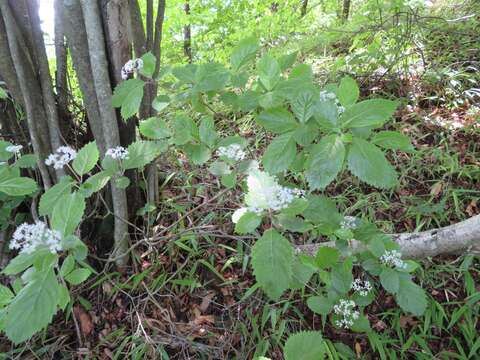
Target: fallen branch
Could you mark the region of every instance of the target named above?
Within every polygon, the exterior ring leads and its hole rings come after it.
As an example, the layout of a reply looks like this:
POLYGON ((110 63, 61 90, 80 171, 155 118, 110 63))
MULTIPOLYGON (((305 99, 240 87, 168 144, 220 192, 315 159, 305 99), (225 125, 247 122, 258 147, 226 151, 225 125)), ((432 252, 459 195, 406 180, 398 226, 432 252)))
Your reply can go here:
MULTIPOLYGON (((480 254, 480 214, 469 219, 446 227, 415 233, 409 233, 393 234, 392 237, 395 242, 399 244, 404 259, 417 259, 437 256, 447 254, 480 254)), ((314 256, 320 247, 327 246, 334 246, 333 242, 318 243, 296 246, 296 253, 304 253, 314 256)), ((365 249, 364 244, 355 240, 351 240, 350 245, 353 252, 359 252, 365 249)))

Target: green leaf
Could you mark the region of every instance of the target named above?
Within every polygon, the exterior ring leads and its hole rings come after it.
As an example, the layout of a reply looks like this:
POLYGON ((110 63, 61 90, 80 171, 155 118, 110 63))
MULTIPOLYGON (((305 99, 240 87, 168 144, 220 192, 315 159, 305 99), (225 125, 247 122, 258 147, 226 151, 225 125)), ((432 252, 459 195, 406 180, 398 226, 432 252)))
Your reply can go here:
POLYGON ((306 123, 313 116, 315 107, 314 108, 315 99, 311 91, 303 91, 291 102, 291 106, 292 110, 296 117, 301 123, 306 123))
POLYGON ((138 112, 143 96, 145 83, 139 79, 130 79, 120 83, 115 89, 112 98, 112 105, 116 108, 121 108, 121 115, 124 120, 127 120, 138 112))
POLYGON ((344 128, 354 128, 371 127, 373 128, 382 126, 394 113, 398 105, 397 101, 393 101, 384 99, 372 99, 370 100, 366 100, 355 104, 347 108, 344 113, 340 117, 340 122, 344 128))
POLYGON ((139 126, 139 130, 142 135, 150 139, 158 140, 170 137, 171 136, 171 132, 166 123, 165 120, 161 119, 157 117, 151 117, 147 119, 140 122, 139 126))
POLYGON ((347 76, 342 78, 336 94, 338 99, 342 106, 347 107, 347 106, 355 104, 359 97, 359 89, 357 84, 355 80, 347 76))
POLYGON ((345 147, 340 137, 334 134, 324 137, 310 149, 311 154, 306 163, 306 169, 305 176, 309 184, 310 190, 323 189, 331 183, 342 169, 345 157, 345 147))
POLYGON ((169 105, 170 101, 170 98, 166 95, 159 95, 155 97, 152 103, 152 107, 158 112, 160 112, 165 109, 169 105))
POLYGON ((262 219, 260 216, 253 212, 247 212, 242 216, 241 216, 235 226, 235 232, 239 234, 244 234, 253 233, 257 227, 261 224, 262 219))
POLYGON ((382 151, 370 143, 362 139, 354 137, 352 145, 349 150, 348 157, 348 167, 353 174, 363 181, 373 186, 380 188, 393 188, 397 183, 397 176, 395 170, 385 157, 382 151))
POLYGON ((352 331, 362 333, 366 333, 371 331, 370 323, 368 317, 362 314, 354 321, 354 323, 351 328, 352 331))
POLYGON ((289 337, 285 345, 284 350, 285 360, 319 360, 324 358, 325 348, 321 333, 317 331, 310 331, 306 332, 299 332, 294 334, 289 337))
POLYGON ((231 173, 231 171, 229 165, 224 162, 220 161, 216 161, 212 163, 209 168, 209 172, 213 175, 218 176, 226 175, 230 173, 231 173))
POLYGON ((149 77, 147 78, 152 78, 153 74, 154 74, 156 62, 156 57, 150 52, 146 52, 148 53, 143 54, 141 58, 143 62, 143 66, 140 70, 140 73, 144 76, 149 77))
POLYGON ((414 148, 408 137, 398 132, 392 131, 381 131, 374 135, 371 142, 376 145, 386 149, 398 150, 406 152, 413 152, 414 148))
POLYGON ((187 155, 192 162, 196 165, 201 165, 208 161, 211 157, 211 153, 208 147, 202 144, 186 144, 185 146, 184 144, 184 149, 187 155))
POLYGON ((267 294, 273 300, 277 300, 290 285, 292 278, 292 271, 294 256, 293 247, 287 239, 274 230, 271 229, 266 231, 263 235, 255 244, 252 249, 252 261, 253 271, 257 281, 267 294))
POLYGON ((309 203, 308 208, 304 211, 304 215, 306 219, 311 221, 317 226, 319 231, 323 234, 333 234, 340 226, 340 224, 343 219, 343 217, 337 210, 335 203, 331 200, 324 196, 310 195, 307 199, 309 203))
POLYGON ((423 289, 414 283, 410 280, 405 279, 401 279, 398 292, 396 295, 396 300, 398 304, 404 311, 409 312, 417 316, 423 315, 426 309, 427 305, 427 300, 426 295, 423 289))
POLYGON ((197 68, 197 65, 193 64, 188 64, 184 66, 179 66, 172 69, 172 74, 178 79, 182 82, 191 84, 195 82, 195 76, 197 68))
POLYGON ((37 189, 37 184, 33 179, 25 177, 17 177, 15 178, 11 178, 0 181, 0 192, 6 193, 7 195, 14 196, 21 196, 28 195, 34 193, 37 189))
POLYGON ((307 306, 315 313, 323 315, 328 315, 332 310, 334 306, 334 302, 328 298, 324 296, 312 296, 308 298, 307 302, 307 306))
POLYGON ((154 160, 163 150, 161 146, 158 146, 163 143, 152 141, 144 141, 140 140, 133 143, 128 146, 128 158, 123 161, 123 165, 125 169, 140 169, 142 168, 154 160))
POLYGON ((1 87, 0 88, 0 99, 5 99, 9 96, 8 95, 7 93, 6 90, 1 87))
POLYGON ((22 156, 15 162, 14 166, 21 168, 35 168, 37 165, 37 156, 33 154, 27 154, 22 156))
POLYGON ((278 60, 278 62, 282 72, 283 72, 289 69, 294 63, 297 57, 298 52, 297 51, 281 56, 278 60))
POLYGON ((318 101, 315 105, 315 110, 314 117, 319 126, 323 129, 327 131, 333 130, 339 127, 338 120, 338 106, 334 100, 328 100, 326 101, 318 101))
POLYGON ((254 59, 259 48, 258 39, 253 37, 252 37, 241 40, 233 50, 232 54, 230 58, 230 62, 234 71, 238 71, 244 66, 254 59))
POLYGON ((3 285, 0 284, 0 309, 9 304, 11 300, 14 296, 13 292, 7 287, 3 285))
POLYGON ((87 268, 80 268, 74 270, 67 275, 65 276, 65 280, 71 284, 74 285, 78 285, 83 282, 90 276, 91 272, 91 270, 87 268))
POLYGON ((340 253, 336 248, 324 246, 318 249, 317 253, 315 258, 317 266, 321 269, 326 269, 332 267, 337 264, 338 261, 340 257, 340 253))
POLYGON ((396 270, 389 268, 384 268, 380 274, 380 281, 382 285, 385 290, 392 294, 398 293, 400 281, 399 274, 396 270))
POLYGON ((259 79, 268 92, 273 90, 276 85, 280 80, 281 70, 277 60, 270 54, 267 53, 258 61, 257 66, 257 70, 259 75, 259 79))
POLYGON ((339 292, 343 294, 347 293, 351 288, 353 280, 352 267, 351 262, 345 261, 337 266, 333 267, 331 272, 332 286, 339 292))
POLYGON ((292 289, 302 289, 309 281, 312 276, 316 271, 310 266, 304 264, 300 261, 299 257, 295 256, 293 266, 292 279, 291 283, 289 287, 292 289))
POLYGON ((195 91, 202 92, 218 91, 224 88, 230 76, 230 74, 223 65, 216 63, 206 63, 197 66, 197 69, 195 75, 195 91))
POLYGON ((82 176, 87 173, 91 171, 97 163, 99 159, 99 152, 95 141, 86 144, 82 149, 80 149, 77 155, 72 164, 73 168, 78 175, 82 176))
POLYGON ((32 272, 27 285, 23 287, 6 309, 7 315, 5 319, 4 330, 8 338, 16 344, 18 344, 30 338, 37 332, 46 327, 51 321, 57 310, 59 290, 59 285, 52 267, 41 271, 36 271, 32 272))
POLYGON ((61 267, 60 270, 60 274, 63 278, 64 277, 73 271, 75 263, 75 259, 74 256, 70 255, 68 255, 63 262, 61 267))
POLYGON ((173 140, 176 145, 183 145, 195 138, 199 131, 198 130, 197 126, 193 120, 189 117, 184 114, 178 114, 175 118, 173 122, 174 136, 173 140))
POLYGON ((116 179, 115 178, 115 183, 118 188, 122 189, 126 189, 130 184, 130 179, 128 178, 129 177, 123 176, 116 179))
POLYGON ((262 158, 262 162, 266 171, 271 174, 275 174, 283 171, 287 169, 294 160, 296 155, 296 145, 291 133, 286 133, 275 138, 270 144, 267 148, 262 158))
MULTIPOLYGON (((105 171, 101 171, 101 172, 89 177, 80 187, 79 191, 83 196, 87 198, 99 191, 107 184, 110 179, 109 173, 105 171)), ((71 186, 66 192, 64 193, 69 193, 71 190, 71 186)), ((63 195, 63 193, 60 195, 59 196, 63 195)), ((53 210, 53 205, 52 208, 53 210)))
POLYGON ((53 210, 51 221, 52 228, 59 231, 65 236, 73 234, 76 228, 80 223, 84 214, 85 208, 86 207, 85 198, 80 193, 76 192, 75 193, 67 194, 60 197, 53 210))
POLYGON ((232 173, 225 174, 221 176, 221 184, 226 187, 226 188, 231 189, 236 185, 236 173, 234 172, 230 172, 232 173))
POLYGON ((295 120, 291 113, 284 108, 271 108, 260 113, 256 118, 256 122, 267 130, 277 134, 281 134, 287 132, 295 130, 298 126, 298 124, 295 120))
POLYGON ((291 231, 293 232, 304 233, 312 229, 313 227, 311 223, 307 222, 302 218, 297 216, 288 215, 283 213, 281 213, 274 217, 276 223, 278 223, 278 226, 285 230, 291 231))
POLYGON ((294 131, 293 136, 297 144, 305 147, 310 145, 314 141, 318 138, 319 130, 317 125, 314 122, 310 121, 307 124, 303 123, 294 131))
POLYGON ((6 267, 2 271, 2 273, 8 276, 17 274, 25 270, 34 264, 33 263, 50 253, 48 249, 40 249, 30 254, 25 253, 21 253, 11 260, 6 267))
POLYGON ((39 215, 42 216, 51 215, 54 207, 62 196, 70 193, 74 183, 73 179, 69 175, 61 178, 59 182, 47 190, 41 197, 39 203, 39 215))
POLYGON ((214 121, 212 116, 207 116, 203 118, 202 117, 199 128, 199 133, 200 141, 204 144, 211 148, 215 145, 218 138, 217 131, 216 133, 214 121))
POLYGON ((6 161, 10 159, 14 156, 14 153, 7 151, 6 150, 7 147, 12 146, 12 143, 11 143, 7 141, 0 140, 0 161, 6 161))

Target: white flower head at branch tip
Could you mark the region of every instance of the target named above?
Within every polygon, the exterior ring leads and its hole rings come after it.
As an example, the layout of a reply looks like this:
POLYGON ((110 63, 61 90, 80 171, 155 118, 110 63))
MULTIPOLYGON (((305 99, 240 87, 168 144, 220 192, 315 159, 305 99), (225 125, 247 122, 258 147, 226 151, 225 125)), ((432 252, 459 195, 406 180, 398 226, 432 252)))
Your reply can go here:
POLYGON ((358 226, 358 221, 356 217, 352 216, 344 216, 343 220, 341 221, 340 225, 342 229, 348 229, 352 230, 357 228, 358 226))
POLYGON ((62 250, 61 241, 61 235, 58 231, 49 229, 47 225, 44 222, 38 221, 33 224, 24 223, 17 227, 13 235, 9 245, 10 249, 20 250, 20 252, 29 254, 41 248, 48 248, 52 253, 56 253, 62 250))
POLYGON ((245 151, 242 148, 240 144, 231 144, 229 145, 224 147, 224 146, 219 147, 216 153, 218 157, 225 157, 231 160, 238 161, 245 159, 246 155, 245 151))
POLYGON ((106 152, 106 156, 109 156, 114 159, 123 160, 128 159, 129 152, 128 151, 128 150, 121 146, 117 146, 117 147, 109 149, 106 152))
POLYGON ((128 76, 132 73, 136 72, 142 69, 144 64, 143 65, 143 60, 139 58, 130 60, 122 67, 121 72, 122 79, 124 80, 128 79, 128 76))
POLYGON ((360 296, 367 296, 368 294, 372 289, 372 287, 369 281, 367 280, 361 280, 360 278, 356 278, 352 284, 352 287, 354 291, 358 292, 360 296))
POLYGON ((54 153, 49 155, 45 161, 45 165, 52 166, 56 169, 61 169, 70 162, 77 156, 77 152, 72 148, 68 146, 61 146, 54 153))
POLYGON ((352 327, 354 323, 360 316, 359 312, 355 309, 356 305, 354 301, 350 300, 341 299, 338 304, 335 305, 333 309, 335 314, 339 316, 339 319, 335 321, 336 325, 341 328, 348 328, 352 327))
POLYGON ((23 147, 22 145, 10 145, 5 148, 5 151, 16 154, 19 154, 23 147))
POLYGON ((304 191, 299 189, 283 187, 278 182, 276 178, 260 170, 251 170, 247 178, 247 183, 248 191, 245 197, 245 204, 246 206, 236 210, 232 216, 232 220, 235 224, 246 212, 252 212, 260 214, 264 211, 272 210, 273 211, 279 211, 289 206, 292 201, 305 195, 304 191))
POLYGON ((395 250, 390 250, 392 251, 387 251, 380 257, 380 261, 385 265, 391 267, 395 267, 399 269, 404 269, 408 266, 407 265, 401 258, 401 254, 399 251, 395 250))

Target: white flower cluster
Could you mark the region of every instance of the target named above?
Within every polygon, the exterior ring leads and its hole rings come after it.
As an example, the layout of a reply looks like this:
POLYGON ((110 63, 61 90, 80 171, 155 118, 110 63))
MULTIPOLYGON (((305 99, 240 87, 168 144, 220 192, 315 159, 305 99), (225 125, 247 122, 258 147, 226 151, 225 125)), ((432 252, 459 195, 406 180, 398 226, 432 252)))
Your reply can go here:
POLYGON ((106 156, 109 156, 114 159, 118 159, 123 160, 127 159, 129 154, 128 151, 128 150, 121 146, 119 146, 117 147, 108 149, 106 152, 106 156))
POLYGON ((334 313, 339 315, 340 319, 336 320, 335 324, 339 327, 347 329, 354 325, 354 321, 358 319, 360 315, 358 311, 354 310, 356 306, 354 301, 350 300, 341 299, 338 304, 334 306, 334 313))
POLYGON ((354 229, 358 227, 358 222, 356 217, 352 216, 344 216, 343 220, 341 221, 340 225, 342 229, 354 229))
POLYGON ((12 153, 19 154, 23 147, 22 145, 10 145, 5 148, 5 151, 12 153))
POLYGON ((404 3, 404 5, 413 9, 417 9, 425 7, 429 1, 421 0, 406 0, 404 3))
POLYGON ((232 144, 225 147, 219 147, 216 153, 218 157, 225 157, 232 160, 239 161, 245 159, 246 155, 245 151, 243 151, 241 145, 237 144, 232 144))
POLYGON ((45 165, 52 166, 56 169, 61 169, 71 161, 75 159, 77 152, 72 148, 68 146, 62 146, 57 149, 55 153, 49 155, 45 161, 45 165))
POLYGON ((341 114, 345 111, 345 108, 342 106, 341 105, 335 93, 326 91, 327 90, 322 90, 320 93, 320 100, 323 101, 327 101, 331 100, 335 101, 336 104, 338 109, 338 113, 341 114))
POLYGON ((367 296, 368 294, 372 289, 372 287, 369 281, 365 280, 362 280, 358 278, 357 279, 356 278, 352 284, 352 287, 354 291, 358 292, 360 296, 367 296))
POLYGON ((143 60, 139 58, 130 60, 122 67, 121 72, 122 79, 124 80, 128 79, 129 74, 136 72, 143 68, 143 60))
POLYGON ((386 251, 380 258, 380 260, 384 265, 401 269, 407 268, 407 264, 401 259, 401 254, 400 252, 396 250, 391 250, 393 251, 386 251))
POLYGON ((49 229, 47 225, 44 222, 38 221, 33 224, 24 223, 19 226, 15 231, 9 246, 12 249, 20 250, 21 253, 26 253, 28 254, 42 247, 47 247, 53 254, 62 250, 61 241, 61 235, 58 231, 49 229))
POLYGON ((259 170, 252 170, 247 177, 248 192, 245 196, 245 202, 246 206, 236 210, 232 216, 232 220, 235 224, 245 212, 254 212, 258 214, 268 210, 278 211, 288 207, 293 200, 304 196, 305 192, 299 189, 283 187, 277 181, 275 177, 259 170))

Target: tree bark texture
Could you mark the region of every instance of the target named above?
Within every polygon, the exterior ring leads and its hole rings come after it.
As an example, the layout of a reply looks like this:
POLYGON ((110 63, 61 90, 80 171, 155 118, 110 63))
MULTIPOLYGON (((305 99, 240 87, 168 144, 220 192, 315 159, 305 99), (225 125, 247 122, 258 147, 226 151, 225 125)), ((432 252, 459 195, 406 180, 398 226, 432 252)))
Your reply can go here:
MULTIPOLYGON (((189 63, 192 63, 193 59, 192 52, 191 29, 191 25, 189 20, 188 22, 184 27, 184 55, 186 56, 189 63)), ((184 9, 185 13, 189 19, 190 15, 190 4, 188 0, 185 2, 184 9)))

